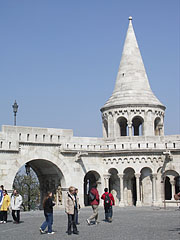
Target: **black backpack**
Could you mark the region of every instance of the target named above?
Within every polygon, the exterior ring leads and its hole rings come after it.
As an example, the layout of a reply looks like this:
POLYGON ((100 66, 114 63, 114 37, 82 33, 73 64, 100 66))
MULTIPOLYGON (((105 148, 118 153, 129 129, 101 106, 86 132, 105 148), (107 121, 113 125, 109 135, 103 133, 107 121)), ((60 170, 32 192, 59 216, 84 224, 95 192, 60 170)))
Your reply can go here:
POLYGON ((108 206, 106 207, 111 206, 111 201, 109 196, 109 192, 108 194, 105 194, 105 198, 104 202, 105 206, 108 206))
POLYGON ((89 191, 88 196, 90 202, 94 201, 96 197, 91 191, 89 191))

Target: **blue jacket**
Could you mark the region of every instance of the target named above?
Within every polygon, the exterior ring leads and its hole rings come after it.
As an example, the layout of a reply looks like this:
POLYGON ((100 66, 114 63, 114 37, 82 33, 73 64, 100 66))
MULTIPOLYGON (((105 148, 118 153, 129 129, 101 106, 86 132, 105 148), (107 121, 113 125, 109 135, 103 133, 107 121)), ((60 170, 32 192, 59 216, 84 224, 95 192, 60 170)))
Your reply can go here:
POLYGON ((3 202, 3 190, 0 190, 0 208, 3 202))

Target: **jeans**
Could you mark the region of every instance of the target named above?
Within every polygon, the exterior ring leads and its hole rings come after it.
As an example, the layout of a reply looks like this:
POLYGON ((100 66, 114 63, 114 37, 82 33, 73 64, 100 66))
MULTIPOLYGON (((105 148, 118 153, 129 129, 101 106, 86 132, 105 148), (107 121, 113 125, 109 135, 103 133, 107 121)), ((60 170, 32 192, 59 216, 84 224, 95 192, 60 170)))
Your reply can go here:
POLYGON ((105 219, 108 220, 112 218, 113 212, 112 206, 104 206, 105 212, 105 219))
POLYGON ((75 221, 75 214, 71 215, 73 214, 68 214, 68 228, 67 232, 70 233, 71 233, 72 229, 73 226, 73 232, 77 232, 77 229, 75 221))
POLYGON ((14 221, 18 223, 20 222, 20 210, 12 210, 12 216, 14 221))
POLYGON ((88 220, 91 221, 89 220, 95 219, 96 222, 98 218, 98 205, 92 205, 93 213, 89 218, 88 220))
POLYGON ((44 231, 48 225, 48 233, 51 233, 52 231, 53 217, 53 213, 44 213, 45 217, 45 220, 41 226, 41 229, 44 231))

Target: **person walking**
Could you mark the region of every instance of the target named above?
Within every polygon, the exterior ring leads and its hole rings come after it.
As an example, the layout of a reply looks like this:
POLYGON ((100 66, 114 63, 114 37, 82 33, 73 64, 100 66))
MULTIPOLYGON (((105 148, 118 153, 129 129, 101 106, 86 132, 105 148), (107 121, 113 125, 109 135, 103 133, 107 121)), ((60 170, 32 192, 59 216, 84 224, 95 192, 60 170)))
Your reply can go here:
POLYGON ((116 204, 115 203, 114 198, 112 194, 108 192, 108 188, 106 188, 104 189, 104 193, 101 197, 102 200, 103 198, 104 202, 105 218, 106 221, 108 222, 112 222, 112 218, 113 212, 112 206, 116 204))
POLYGON ((69 193, 68 191, 66 196, 65 203, 65 211, 68 217, 68 227, 67 231, 68 235, 71 235, 72 233, 72 227, 73 229, 73 234, 79 234, 79 230, 78 232, 75 220, 75 195, 74 197, 75 188, 71 186, 70 188, 69 186, 69 193))
POLYGON ((79 201, 78 190, 76 187, 74 192, 75 200, 75 221, 76 225, 77 225, 81 224, 78 222, 78 214, 80 207, 79 201))
POLYGON ((52 234, 56 233, 52 231, 53 219, 53 208, 55 205, 55 204, 52 199, 52 192, 48 191, 50 192, 47 192, 46 196, 43 201, 43 205, 44 211, 45 220, 41 226, 40 229, 40 233, 43 234, 45 233, 45 230, 48 225, 48 234, 52 234))
POLYGON ((98 224, 99 223, 98 218, 98 212, 99 198, 99 194, 97 188, 97 184, 94 184, 91 189, 89 193, 89 197, 90 203, 92 207, 93 211, 93 214, 86 220, 88 225, 92 224, 91 223, 91 220, 94 219, 95 219, 95 224, 98 224))
POLYGON ((12 215, 14 222, 14 223, 19 224, 20 222, 20 208, 22 204, 22 197, 18 192, 17 190, 14 190, 12 195, 11 198, 11 203, 12 215))
POLYGON ((0 211, 0 223, 7 223, 7 212, 9 208, 10 204, 10 199, 9 195, 8 195, 6 190, 3 190, 3 197, 4 195, 2 205, 0 211))

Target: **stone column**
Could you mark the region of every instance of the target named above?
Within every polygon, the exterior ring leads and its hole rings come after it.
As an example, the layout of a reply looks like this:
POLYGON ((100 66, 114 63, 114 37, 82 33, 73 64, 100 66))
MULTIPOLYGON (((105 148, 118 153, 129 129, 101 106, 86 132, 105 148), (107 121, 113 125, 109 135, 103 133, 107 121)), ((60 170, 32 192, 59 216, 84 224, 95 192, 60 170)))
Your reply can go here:
POLYGON ((107 173, 109 174, 105 174, 103 175, 104 179, 104 184, 105 188, 108 188, 109 190, 109 181, 111 174, 107 173))
POLYGON ((155 204, 157 200, 156 189, 156 183, 157 175, 158 174, 154 173, 152 175, 152 199, 153 197, 152 201, 153 205, 155 204))
POLYGON ((140 173, 136 173, 135 175, 136 181, 136 189, 137 197, 136 206, 141 206, 140 195, 140 186, 139 182, 140 178, 140 173))
POLYGON ((123 180, 124 174, 118 174, 118 176, 120 179, 120 193, 121 199, 119 205, 119 206, 124 207, 125 206, 124 201, 124 187, 123 180))
POLYGON ((130 138, 132 135, 132 122, 130 123, 128 123, 128 128, 130 138))
POLYGON ((170 180, 172 191, 172 196, 171 200, 174 200, 175 190, 175 180, 170 180))

